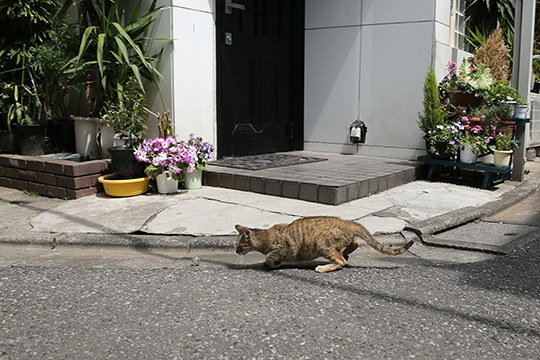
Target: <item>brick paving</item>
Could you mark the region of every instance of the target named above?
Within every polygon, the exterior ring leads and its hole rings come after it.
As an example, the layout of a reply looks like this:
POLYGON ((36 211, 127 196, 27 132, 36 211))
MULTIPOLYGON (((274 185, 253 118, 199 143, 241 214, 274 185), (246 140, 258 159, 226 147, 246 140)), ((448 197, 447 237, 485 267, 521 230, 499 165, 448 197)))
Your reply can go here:
POLYGON ((372 157, 355 155, 344 155, 306 151, 287 152, 292 155, 323 158, 328 160, 304 164, 285 166, 261 170, 247 170, 209 165, 205 172, 204 185, 246 191, 333 205, 337 205, 389 189, 415 180, 420 177, 420 165, 416 162, 398 159, 372 157))

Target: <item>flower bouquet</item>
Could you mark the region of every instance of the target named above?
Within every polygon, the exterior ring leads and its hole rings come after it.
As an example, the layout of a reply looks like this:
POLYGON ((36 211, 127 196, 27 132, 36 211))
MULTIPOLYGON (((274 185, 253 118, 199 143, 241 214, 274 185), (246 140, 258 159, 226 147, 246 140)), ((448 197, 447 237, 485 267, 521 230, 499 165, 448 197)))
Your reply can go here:
POLYGON ((485 64, 473 65, 465 58, 458 70, 456 61, 450 61, 447 65, 447 73, 439 84, 439 90, 442 95, 448 98, 451 104, 463 107, 478 106, 482 101, 484 95, 488 90, 494 81, 489 68, 485 64))
POLYGON ((197 137, 191 134, 187 142, 179 141, 173 136, 150 138, 144 139, 140 147, 135 152, 135 158, 140 162, 147 164, 145 171, 145 175, 158 179, 158 191, 163 193, 176 192, 177 186, 177 182, 182 179, 186 188, 195 188, 200 187, 201 178, 199 170, 203 170, 211 159, 214 148, 211 144, 203 141, 201 137, 197 137), (167 182, 171 183, 171 179, 175 181, 176 185, 171 185, 171 191, 160 191, 160 184, 167 182), (197 184, 192 187, 187 185, 192 181, 187 176, 198 172, 197 180, 197 184))
POLYGON ((511 161, 511 157, 514 149, 518 147, 518 142, 514 138, 513 133, 508 129, 501 130, 496 130, 495 139, 494 160, 494 166, 509 166, 511 161))
POLYGON ((188 140, 185 145, 190 148, 190 152, 194 154, 194 160, 193 164, 188 167, 187 171, 191 172, 195 170, 201 170, 205 169, 208 163, 212 158, 212 154, 214 150, 213 145, 207 142, 204 142, 202 138, 198 137, 191 133, 188 140))
POLYGON ((460 144, 467 144, 471 148, 472 152, 478 155, 486 155, 489 151, 488 146, 492 139, 492 137, 488 135, 485 129, 482 125, 476 125, 472 126, 467 123, 468 117, 463 117, 461 122, 464 122, 463 129, 458 140, 460 144))
POLYGON ((140 162, 148 164, 145 169, 145 175, 155 178, 167 170, 175 180, 179 180, 184 173, 196 162, 196 155, 193 150, 172 136, 168 136, 165 138, 158 137, 154 138, 145 138, 140 147, 135 150, 135 157, 140 162))
POLYGON ((503 130, 498 130, 495 135, 495 149, 499 151, 512 151, 518 147, 518 143, 514 138, 513 134, 508 128, 503 130))
POLYGON ((426 135, 427 144, 428 148, 427 149, 429 154, 436 157, 447 158, 454 158, 457 156, 458 148, 458 142, 460 131, 463 130, 463 125, 458 121, 451 124, 442 125, 442 124, 437 125, 435 129, 429 131, 426 135))
POLYGON ((460 161, 466 163, 475 163, 478 157, 485 155, 489 152, 488 146, 492 138, 487 133, 485 129, 482 125, 472 125, 468 123, 468 118, 463 116, 462 120, 464 123, 463 129, 459 136, 459 150, 460 148, 459 157, 460 161))

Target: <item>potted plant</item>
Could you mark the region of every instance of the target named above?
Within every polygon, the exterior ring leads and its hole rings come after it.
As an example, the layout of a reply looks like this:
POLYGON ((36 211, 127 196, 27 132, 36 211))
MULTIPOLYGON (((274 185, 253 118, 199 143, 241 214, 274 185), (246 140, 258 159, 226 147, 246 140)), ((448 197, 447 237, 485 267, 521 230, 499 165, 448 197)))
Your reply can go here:
MULTIPOLYGON (((101 122, 95 118, 102 114, 105 106, 110 110, 115 106, 122 106, 126 83, 132 80, 142 94, 146 94, 147 81, 156 86, 162 77, 157 68, 161 51, 154 52, 150 46, 151 39, 148 34, 155 21, 160 9, 156 7, 156 0, 152 1, 147 11, 141 10, 142 0, 136 3, 131 16, 127 16, 119 7, 118 2, 107 0, 65 0, 63 11, 67 10, 72 3, 77 3, 80 34, 79 53, 67 64, 67 71, 82 74, 86 80, 84 86, 85 101, 81 112, 84 117, 74 117, 76 135, 87 126, 94 131, 91 138, 95 139, 101 122)), ((82 136, 82 141, 87 140, 82 136)))
POLYGON ((493 82, 493 78, 488 67, 484 64, 480 64, 476 66, 472 65, 468 59, 464 59, 457 72, 456 69, 456 61, 450 61, 447 66, 448 73, 439 84, 439 89, 442 95, 446 97, 451 104, 457 107, 467 108, 473 106, 477 106, 481 104, 483 100, 483 94, 489 88, 493 82))
POLYGON ((3 115, 7 131, 11 131, 13 125, 17 127, 16 131, 21 154, 30 155, 39 155, 44 153, 43 145, 45 133, 42 122, 46 119, 42 117, 42 103, 36 88, 36 82, 31 70, 32 55, 29 49, 43 44, 49 41, 47 32, 51 29, 54 16, 59 4, 54 0, 44 0, 32 3, 30 7, 27 1, 21 0, 0 2, 0 22, 2 30, 0 34, 0 80, 3 97, 2 101, 3 115))
POLYGON ((524 98, 520 95, 518 93, 518 96, 514 105, 514 109, 513 116, 514 119, 520 119, 522 120, 527 118, 527 115, 528 105, 524 98))
POLYGON ((6 110, 4 111, 6 129, 11 133, 11 129, 15 129, 16 139, 20 153, 24 155, 40 155, 44 154, 45 129, 41 118, 40 103, 34 90, 24 84, 18 83, 1 83, 2 93, 2 107, 6 110))
POLYGON ((470 126, 465 124, 459 136, 459 158, 460 162, 469 163, 475 163, 478 157, 488 153, 488 145, 491 138, 486 136, 485 131, 483 126, 479 125, 470 126))
POLYGON ((146 166, 144 171, 147 176, 156 179, 157 187, 159 193, 175 193, 178 189, 178 182, 189 166, 195 161, 195 157, 193 153, 173 136, 170 135, 166 137, 147 138, 143 140, 141 146, 135 150, 135 158, 146 166))
POLYGON ((482 106, 478 107, 472 107, 467 110, 466 115, 461 118, 462 122, 466 123, 470 126, 474 126, 479 125, 483 122, 484 122, 486 118, 485 114, 486 110, 485 106, 482 106))
MULTIPOLYGON (((88 99, 89 106, 87 116, 98 116, 105 102, 122 99, 123 85, 128 78, 135 79, 142 92, 146 93, 143 77, 155 84, 162 77, 157 68, 157 63, 161 52, 150 53, 149 47, 151 39, 148 33, 156 19, 157 13, 161 9, 156 7, 156 0, 153 0, 146 12, 141 11, 141 0, 136 3, 132 16, 128 16, 118 8, 117 2, 108 0, 92 0, 86 1, 78 0, 79 18, 79 24, 81 35, 78 54, 68 63, 68 72, 83 72, 89 81, 85 85, 94 88, 86 92, 91 95, 92 99, 88 99)), ((64 9, 73 2, 73 0, 67 0, 64 9)))
POLYGON ((509 166, 511 157, 515 148, 517 148, 518 144, 514 137, 512 132, 507 128, 501 130, 497 129, 494 138, 495 142, 494 157, 494 166, 509 166))
POLYGON ((144 177, 144 166, 136 161, 134 153, 136 147, 140 142, 143 137, 143 133, 147 128, 147 121, 145 109, 146 98, 140 89, 136 84, 132 77, 124 84, 122 97, 116 101, 110 101, 106 102, 102 115, 103 122, 115 132, 125 139, 125 144, 111 147, 107 149, 111 156, 111 163, 113 172, 117 173, 125 179, 144 177))
POLYGON ((0 147, 0 153, 18 153, 19 147, 16 135, 12 128, 12 121, 11 116, 14 114, 9 112, 11 105, 10 96, 7 90, 14 85, 0 82, 0 147))
POLYGON ((518 102, 522 105, 526 103, 521 95, 517 91, 516 89, 512 87, 508 81, 504 80, 498 80, 491 85, 484 95, 484 99, 488 105, 499 108, 499 118, 503 121, 510 121, 515 115, 515 107, 518 102))
POLYGON ((418 114, 419 118, 417 121, 419 127, 426 135, 435 129, 437 125, 441 125, 445 123, 446 119, 446 114, 441 104, 437 82, 433 68, 430 67, 425 77, 423 89, 423 112, 418 114))
POLYGON ((202 171, 206 166, 211 158, 214 149, 212 145, 203 141, 201 137, 197 137, 191 133, 187 142, 179 141, 173 136, 150 138, 144 139, 140 147, 136 150, 135 155, 136 159, 142 163, 146 164, 145 174, 156 179, 157 186, 160 193, 169 193, 176 192, 178 188, 178 181, 183 179, 185 189, 195 189, 201 187, 201 177, 202 171))
POLYGON ((202 183, 202 170, 204 170, 211 159, 214 148, 210 143, 204 142, 202 138, 198 137, 191 133, 186 144, 190 151, 195 155, 193 164, 187 169, 184 180, 184 187, 187 189, 197 189, 201 187, 202 183))
POLYGON ((494 81, 489 68, 486 64, 482 63, 477 65, 470 64, 468 60, 464 60, 460 67, 460 70, 457 81, 465 87, 470 89, 477 97, 483 97, 484 93, 490 88, 494 81))
POLYGON ((427 140, 428 148, 428 154, 434 157, 446 159, 456 159, 458 152, 458 143, 460 131, 463 130, 463 125, 458 121, 451 124, 437 125, 435 129, 428 132, 427 140))
POLYGON ((73 123, 69 118, 67 107, 67 101, 70 90, 74 83, 78 80, 76 74, 66 72, 64 68, 71 58, 75 56, 77 52, 78 37, 74 27, 66 24, 63 18, 55 18, 51 28, 46 34, 49 40, 37 46, 31 46, 30 51, 31 57, 30 68, 36 87, 37 94, 41 103, 42 118, 45 119, 49 150, 73 152, 75 148, 73 123))

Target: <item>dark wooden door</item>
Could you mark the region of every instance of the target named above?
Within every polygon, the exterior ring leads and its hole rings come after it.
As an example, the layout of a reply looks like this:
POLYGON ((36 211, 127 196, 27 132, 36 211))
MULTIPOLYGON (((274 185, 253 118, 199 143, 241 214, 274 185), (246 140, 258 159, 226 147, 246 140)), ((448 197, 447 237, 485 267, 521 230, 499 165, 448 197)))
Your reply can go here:
POLYGON ((248 155, 301 149, 303 140, 303 60, 304 2, 296 0, 217 0, 216 5, 217 20, 218 90, 217 96, 218 116, 218 157, 248 155))

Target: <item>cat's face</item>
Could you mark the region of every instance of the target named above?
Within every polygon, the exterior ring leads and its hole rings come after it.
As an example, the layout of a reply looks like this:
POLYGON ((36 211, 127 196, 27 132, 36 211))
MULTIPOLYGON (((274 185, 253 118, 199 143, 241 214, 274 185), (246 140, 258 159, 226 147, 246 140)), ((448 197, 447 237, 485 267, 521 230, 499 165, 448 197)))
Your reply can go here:
POLYGON ((251 240, 252 232, 249 228, 244 227, 240 225, 236 225, 235 227, 239 234, 238 234, 236 242, 236 253, 240 255, 245 255, 254 249, 253 248, 251 240))

